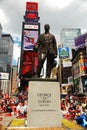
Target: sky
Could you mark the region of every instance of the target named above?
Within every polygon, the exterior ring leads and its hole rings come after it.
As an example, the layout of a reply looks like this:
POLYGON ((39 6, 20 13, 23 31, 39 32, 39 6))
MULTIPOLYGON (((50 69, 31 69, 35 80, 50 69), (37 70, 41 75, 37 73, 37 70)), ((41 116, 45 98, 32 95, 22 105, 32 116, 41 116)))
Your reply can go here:
POLYGON ((87 32, 87 0, 50 0, 13 0, 0 0, 0 22, 2 26, 3 30, 4 33, 11 34, 11 37, 12 35, 14 41, 13 58, 13 65, 16 65, 18 60, 18 57, 20 57, 21 45, 22 27, 23 17, 25 13, 26 7, 26 2, 38 2, 38 10, 40 19, 41 27, 41 34, 44 30, 43 27, 47 22, 50 26, 50 32, 54 34, 58 43, 60 42, 60 35, 62 28, 80 28, 82 32, 82 34, 87 32))

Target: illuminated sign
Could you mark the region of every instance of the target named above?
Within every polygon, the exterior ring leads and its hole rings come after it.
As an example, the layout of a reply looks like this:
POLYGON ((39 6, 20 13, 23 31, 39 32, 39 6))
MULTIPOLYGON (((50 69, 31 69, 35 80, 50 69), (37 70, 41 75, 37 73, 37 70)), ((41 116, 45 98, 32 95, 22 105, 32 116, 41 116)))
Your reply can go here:
POLYGON ((38 3, 36 2, 26 2, 26 10, 33 11, 38 11, 38 3))
POLYGON ((25 17, 25 22, 29 22, 34 23, 32 22, 37 23, 38 23, 38 12, 25 11, 27 12, 25 12, 25 16, 24 19, 25 17))
POLYGON ((33 29, 37 30, 38 29, 38 25, 34 25, 26 24, 24 25, 24 29, 33 29))
POLYGON ((63 48, 60 48, 58 49, 59 53, 59 58, 61 59, 70 57, 69 56, 69 48, 67 47, 63 48))
POLYGON ((81 48, 85 47, 85 41, 87 38, 87 33, 84 34, 79 36, 75 38, 75 47, 77 51, 79 49, 77 48, 81 48))
POLYGON ((33 50, 33 49, 36 44, 38 36, 38 31, 32 30, 24 30, 24 32, 23 36, 24 34, 23 39, 23 50, 29 51, 27 50, 33 50))
POLYGON ((87 59, 80 59, 79 62, 80 67, 80 71, 81 75, 86 75, 87 73, 87 59))
POLYGON ((34 12, 26 11, 25 16, 27 19, 38 19, 38 12, 34 12))
POLYGON ((76 79, 79 77, 80 77, 80 73, 79 62, 75 62, 77 63, 73 64, 73 78, 76 79))
POLYGON ((25 22, 27 22, 31 24, 38 24, 38 19, 26 19, 25 17, 25 22))
POLYGON ((28 78, 31 77, 32 74, 37 72, 38 60, 38 53, 37 52, 29 51, 24 51, 22 58, 22 62, 21 65, 22 63, 21 68, 21 74, 24 78, 28 78), (33 60, 32 61, 32 59, 33 59, 33 60))
POLYGON ((0 75, 0 79, 4 79, 8 80, 9 78, 9 73, 2 73, 1 71, 0 75))

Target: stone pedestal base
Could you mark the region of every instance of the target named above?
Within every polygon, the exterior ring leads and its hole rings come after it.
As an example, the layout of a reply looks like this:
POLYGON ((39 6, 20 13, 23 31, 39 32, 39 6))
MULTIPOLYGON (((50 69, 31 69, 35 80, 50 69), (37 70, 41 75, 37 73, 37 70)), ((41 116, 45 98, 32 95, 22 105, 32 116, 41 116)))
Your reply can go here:
MULTIPOLYGON (((65 128, 61 127, 48 128, 33 128, 21 127, 15 127, 11 128, 13 127, 9 127, 5 130, 67 130, 65 128)), ((3 130, 2 128, 1 130, 3 130)))
POLYGON ((60 103, 60 87, 58 82, 57 81, 49 80, 45 81, 45 80, 40 81, 42 80, 38 81, 40 80, 36 81, 29 81, 28 100, 29 98, 28 103, 28 108, 27 123, 27 127, 36 127, 40 128, 45 127, 54 127, 61 126, 61 120, 60 103))

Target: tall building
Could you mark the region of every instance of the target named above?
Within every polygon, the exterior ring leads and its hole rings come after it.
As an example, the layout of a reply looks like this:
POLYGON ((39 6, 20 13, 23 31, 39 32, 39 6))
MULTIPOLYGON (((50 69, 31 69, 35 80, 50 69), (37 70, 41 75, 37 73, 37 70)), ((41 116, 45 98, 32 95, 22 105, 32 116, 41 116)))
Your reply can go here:
POLYGON ((80 28, 63 28, 61 32, 61 37, 60 35, 61 39, 62 47, 69 47, 70 53, 70 59, 72 57, 71 50, 73 48, 75 48, 75 44, 74 39, 75 38, 80 35, 81 35, 81 31, 80 28))
POLYGON ((0 23, 0 37, 1 39, 2 31, 2 27, 0 23))
POLYGON ((2 34, 0 40, 0 91, 1 89, 3 94, 8 93, 10 93, 11 83, 11 76, 12 64, 13 50, 13 43, 14 43, 12 38, 10 34, 2 34))
POLYGON ((60 40, 61 38, 61 48, 67 48, 68 46, 69 52, 69 57, 67 58, 63 58, 62 61, 62 66, 63 64, 62 69, 62 84, 67 84, 68 86, 73 84, 73 82, 69 83, 69 79, 72 79, 72 61, 71 63, 72 55, 72 49, 75 48, 75 41, 74 41, 77 36, 81 35, 81 31, 80 28, 63 28, 61 31, 60 40))
POLYGON ((12 76, 11 80, 12 78, 11 91, 13 93, 15 93, 17 89, 17 66, 14 65, 12 68, 12 76))
POLYGON ((40 32, 40 26, 38 12, 38 3, 36 2, 26 2, 26 7, 24 19, 22 26, 22 35, 21 44, 22 42, 21 50, 20 65, 20 84, 19 91, 24 90, 26 90, 28 87, 28 83, 31 77, 35 75, 37 73, 38 59, 38 53, 33 50, 35 49, 33 49, 37 42, 38 36, 40 32))
POLYGON ((10 73, 11 71, 12 62, 13 50, 13 43, 14 43, 12 38, 10 34, 2 34, 0 44, 0 72, 6 72, 10 73))

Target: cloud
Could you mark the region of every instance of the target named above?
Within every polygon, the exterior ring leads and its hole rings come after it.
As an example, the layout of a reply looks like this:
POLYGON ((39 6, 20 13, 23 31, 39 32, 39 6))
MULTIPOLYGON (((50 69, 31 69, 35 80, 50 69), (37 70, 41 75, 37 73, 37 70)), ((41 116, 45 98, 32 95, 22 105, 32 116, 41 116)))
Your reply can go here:
MULTIPOLYGON (((3 10, 4 14, 6 17, 7 18, 9 19, 9 22, 7 26, 5 25, 3 26, 3 30, 7 32, 13 34, 11 35, 15 35, 21 37, 22 29, 23 16, 25 11, 25 5, 26 1, 24 0, 22 2, 19 0, 20 1, 16 0, 15 1, 13 0, 2 0, 4 1, 0 1, 0 9, 3 10)), ((0 19, 1 24, 3 24, 4 19, 2 22, 0 19)))
POLYGON ((0 10, 0 21, 3 27, 4 26, 5 26, 9 24, 9 19, 5 14, 5 13, 1 8, 0 10))
MULTIPOLYGON (((43 3, 43 0, 34 0, 38 2, 38 9, 40 18, 41 28, 41 33, 43 33, 44 29, 44 24, 49 23, 51 28, 50 30, 56 37, 57 42, 60 41, 60 35, 62 28, 81 28, 82 32, 82 33, 86 31, 87 31, 87 19, 86 15, 87 9, 87 0, 55 0, 53 1, 49 0, 45 0, 43 3)), ((13 36, 11 37, 18 37, 19 39, 19 44, 16 40, 15 42, 14 49, 15 51, 15 48, 21 50, 19 49, 21 44, 20 44, 22 32, 22 22, 24 21, 23 17, 25 14, 26 6, 26 2, 30 1, 34 1, 32 0, 0 0, 0 23, 2 24, 3 30, 4 32, 9 33, 13 36)), ((16 61, 17 58, 17 53, 14 53, 14 57, 16 61)))

